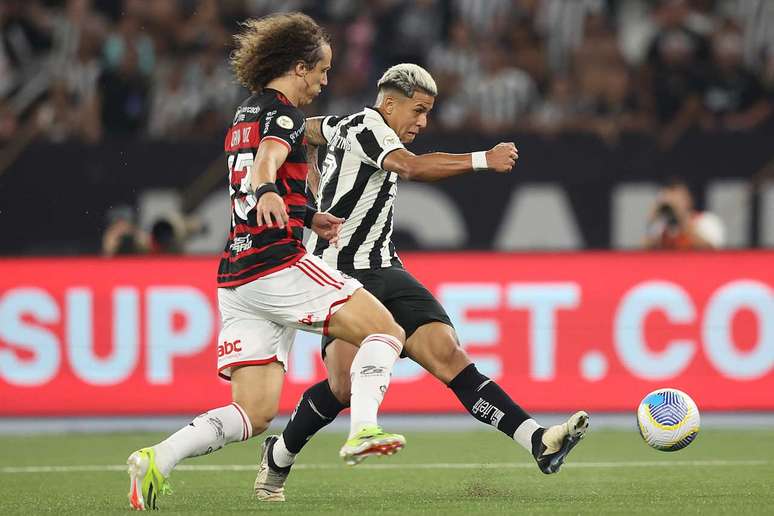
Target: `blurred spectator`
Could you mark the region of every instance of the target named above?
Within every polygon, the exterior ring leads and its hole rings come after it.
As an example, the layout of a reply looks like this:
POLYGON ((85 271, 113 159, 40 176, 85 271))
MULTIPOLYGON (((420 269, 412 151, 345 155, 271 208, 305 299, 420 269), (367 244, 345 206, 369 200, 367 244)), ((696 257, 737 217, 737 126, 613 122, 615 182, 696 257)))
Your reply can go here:
POLYGON ((122 58, 117 69, 109 69, 100 77, 100 82, 102 123, 106 131, 119 134, 139 135, 144 128, 149 106, 149 91, 148 82, 144 74, 139 71, 139 57, 134 46, 128 45, 122 51, 122 58))
POLYGON ((472 29, 478 39, 495 38, 507 31, 515 6, 513 0, 490 0, 486 1, 474 0, 453 0, 453 11, 457 18, 466 21, 472 29))
POLYGON ((719 15, 733 17, 741 28, 743 40, 743 52, 745 65, 753 69, 759 69, 765 65, 767 53, 774 45, 774 3, 770 0, 720 0, 719 15))
POLYGON ((547 135, 553 135, 563 130, 577 128, 576 121, 581 108, 578 98, 575 94, 576 88, 573 76, 569 75, 554 75, 545 97, 533 112, 531 119, 531 124, 533 128, 547 135))
POLYGON ((168 219, 158 219, 152 226, 150 236, 150 252, 156 254, 178 254, 182 252, 182 245, 180 236, 174 225, 168 219))
POLYGON ((155 54, 153 41, 150 36, 143 31, 140 17, 125 14, 120 20, 117 29, 107 39, 103 50, 106 66, 111 71, 123 68, 127 62, 127 55, 132 55, 133 67, 139 75, 148 76, 153 72, 155 61, 155 54))
POLYGON ((395 28, 396 32, 393 37, 401 44, 393 46, 390 59, 393 63, 404 62, 410 62, 424 64, 425 57, 434 43, 441 38, 443 17, 439 15, 442 2, 438 0, 405 0, 393 8, 393 15, 395 19, 395 28))
POLYGON ((725 246, 725 228, 721 219, 711 212, 695 210, 693 197, 687 184, 679 179, 672 179, 662 188, 649 218, 645 246, 650 249, 677 250, 689 250, 718 249, 725 246))
POLYGON ((570 63, 570 59, 575 49, 581 46, 585 32, 585 25, 588 15, 604 16, 604 0, 540 0, 535 18, 535 25, 546 40, 548 63, 551 70, 556 71, 565 71, 570 63))
POLYGON ((582 126, 593 132, 610 145, 617 143, 620 134, 625 131, 646 129, 649 125, 649 119, 642 109, 630 86, 630 75, 623 63, 604 67, 604 76, 587 69, 581 73, 581 90, 584 94, 582 101, 581 116, 577 122, 582 126))
POLYGON ((703 109, 702 126, 708 129, 747 130, 758 126, 770 116, 772 109, 770 100, 766 97, 761 81, 743 66, 743 43, 741 33, 735 25, 729 23, 715 34, 712 40, 712 64, 708 74, 706 87, 703 96, 703 109))
POLYGON ((659 29, 650 47, 647 65, 644 71, 646 79, 644 101, 649 108, 654 109, 659 122, 662 126, 660 143, 664 147, 670 147, 681 137, 683 133, 697 121, 700 108, 700 95, 704 88, 704 77, 707 54, 707 40, 690 27, 690 8, 685 0, 662 0, 660 6, 654 13, 659 29))
MULTIPOLYGON (((440 122, 450 126, 461 122, 461 118, 464 114, 462 109, 451 104, 447 106, 447 102, 453 102, 455 92, 460 91, 468 79, 479 75, 481 66, 475 40, 473 40, 470 28, 462 19, 453 21, 449 29, 449 41, 439 41, 431 49, 427 59, 428 68, 435 80, 439 89, 439 96, 436 101, 436 112, 441 113, 440 122), (457 117, 457 122, 449 121, 449 117, 457 117)), ((432 130, 437 130, 435 126, 432 130)))
POLYGON ((202 0, 196 4, 191 16, 181 25, 179 36, 180 43, 183 48, 189 48, 194 47, 203 48, 211 46, 223 48, 227 45, 229 37, 220 21, 218 4, 216 0, 202 0))
POLYGON ((371 80, 375 75, 373 57, 373 48, 376 41, 376 28, 369 12, 365 10, 349 24, 344 32, 345 52, 342 62, 344 69, 343 75, 347 77, 353 91, 369 89, 371 80))
POLYGON ((449 41, 438 41, 430 51, 428 58, 428 67, 441 92, 448 94, 462 84, 466 78, 476 76, 481 68, 478 54, 468 26, 463 20, 455 20, 449 30, 449 41))
POLYGON ((135 222, 134 212, 132 208, 128 206, 117 206, 110 209, 107 214, 108 227, 103 235, 102 250, 102 254, 105 256, 140 254, 146 252, 147 246, 148 236, 136 227, 135 222))
POLYGON ((772 45, 767 54, 764 63, 762 74, 762 83, 766 94, 770 102, 774 102, 774 45, 772 45))
POLYGON ((577 74, 578 115, 573 127, 592 131, 610 145, 617 143, 620 133, 624 131, 649 129, 651 121, 645 114, 641 101, 636 96, 631 73, 626 65, 608 18, 597 14, 587 17, 583 42, 573 53, 573 67, 577 74))
POLYGON ((550 72, 544 42, 527 18, 518 18, 507 33, 507 48, 509 47, 513 65, 529 74, 537 85, 541 88, 545 87, 549 79, 550 72))
POLYGON ((442 117, 447 123, 466 124, 466 128, 488 132, 508 131, 516 127, 517 123, 522 122, 521 117, 530 113, 538 101, 536 85, 527 73, 510 65, 506 55, 501 46, 489 43, 482 47, 479 55, 483 65, 481 75, 468 77, 460 98, 447 104, 446 113, 442 113, 442 117), (461 110, 459 114, 451 113, 451 108, 461 110))
POLYGON ((16 115, 7 103, 0 101, 0 142, 4 142, 10 140, 13 136, 18 127, 18 119, 16 115))
POLYGON ((194 119, 200 108, 200 97, 196 90, 191 90, 185 79, 185 61, 172 60, 163 67, 155 77, 149 123, 149 134, 153 137, 175 139, 190 136, 194 119))
POLYGON ((47 53, 51 48, 51 38, 48 28, 46 12, 38 2, 26 2, 22 0, 6 0, 0 3, 0 73, 0 95, 8 95, 15 92, 23 86, 27 80, 35 74, 36 70, 47 57, 47 53))
POLYGON ((57 74, 63 74, 70 73, 74 75, 80 71, 73 72, 70 67, 74 62, 91 60, 83 58, 84 51, 90 59, 95 55, 94 48, 97 44, 105 39, 108 31, 108 24, 105 18, 93 10, 92 0, 68 0, 63 12, 55 12, 48 18, 53 36, 54 51, 52 56, 57 74))

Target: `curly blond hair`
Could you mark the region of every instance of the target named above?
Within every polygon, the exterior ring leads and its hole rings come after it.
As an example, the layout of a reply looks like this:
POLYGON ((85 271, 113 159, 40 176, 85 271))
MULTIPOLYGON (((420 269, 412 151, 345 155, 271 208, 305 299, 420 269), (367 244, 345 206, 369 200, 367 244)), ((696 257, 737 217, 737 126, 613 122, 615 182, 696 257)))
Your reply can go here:
POLYGON ((312 69, 322 57, 322 46, 330 44, 330 38, 325 32, 310 16, 297 12, 270 15, 257 19, 250 19, 240 24, 243 29, 234 36, 235 48, 230 57, 230 64, 238 81, 252 92, 259 92, 272 80, 283 75, 290 70, 299 62, 303 62, 312 69))

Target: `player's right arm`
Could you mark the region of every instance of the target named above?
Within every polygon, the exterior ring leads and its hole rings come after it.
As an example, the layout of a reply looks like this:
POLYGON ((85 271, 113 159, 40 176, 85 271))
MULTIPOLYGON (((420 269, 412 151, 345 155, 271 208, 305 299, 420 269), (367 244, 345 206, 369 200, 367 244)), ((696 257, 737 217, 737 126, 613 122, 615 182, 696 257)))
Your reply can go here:
POLYGON ((266 225, 273 228, 273 219, 279 228, 284 228, 289 219, 285 204, 275 184, 277 171, 285 161, 289 153, 289 149, 286 143, 273 139, 265 138, 260 142, 251 171, 251 179, 250 183, 257 199, 256 212, 257 226, 266 225))
POLYGON ((419 155, 414 154, 404 148, 398 148, 388 154, 383 160, 382 169, 397 173, 402 179, 407 180, 430 182, 478 170, 490 170, 500 173, 506 173, 511 171, 518 157, 518 151, 512 142, 498 144, 488 151, 476 153, 454 154, 438 152, 419 155))

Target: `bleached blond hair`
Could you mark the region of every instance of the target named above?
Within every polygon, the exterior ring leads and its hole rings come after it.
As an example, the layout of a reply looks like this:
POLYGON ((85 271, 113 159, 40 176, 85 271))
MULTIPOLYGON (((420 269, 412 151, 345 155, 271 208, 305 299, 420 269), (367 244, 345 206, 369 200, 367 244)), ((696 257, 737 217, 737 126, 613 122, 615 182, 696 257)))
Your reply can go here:
POLYGON ((402 63, 390 67, 382 76, 377 83, 378 93, 375 105, 380 105, 383 100, 386 90, 395 90, 410 98, 413 97, 415 91, 419 90, 431 96, 436 96, 438 91, 437 86, 430 73, 421 66, 411 63, 402 63))

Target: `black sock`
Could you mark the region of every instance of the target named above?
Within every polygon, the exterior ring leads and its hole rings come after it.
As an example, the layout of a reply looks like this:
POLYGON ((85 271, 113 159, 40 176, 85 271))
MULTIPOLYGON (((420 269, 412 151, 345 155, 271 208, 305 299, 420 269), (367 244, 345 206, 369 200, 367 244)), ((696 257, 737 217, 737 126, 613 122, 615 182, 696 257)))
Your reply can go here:
POLYGON ((474 364, 470 364, 457 375, 448 385, 471 415, 480 421, 495 427, 509 437, 514 439, 514 433, 519 426, 531 417, 518 405, 493 381, 478 371, 474 364))
POLYGON ((319 430, 333 421, 340 412, 347 407, 338 400, 332 392, 326 379, 308 388, 304 393, 282 434, 285 446, 291 453, 297 454, 314 434, 319 430))

